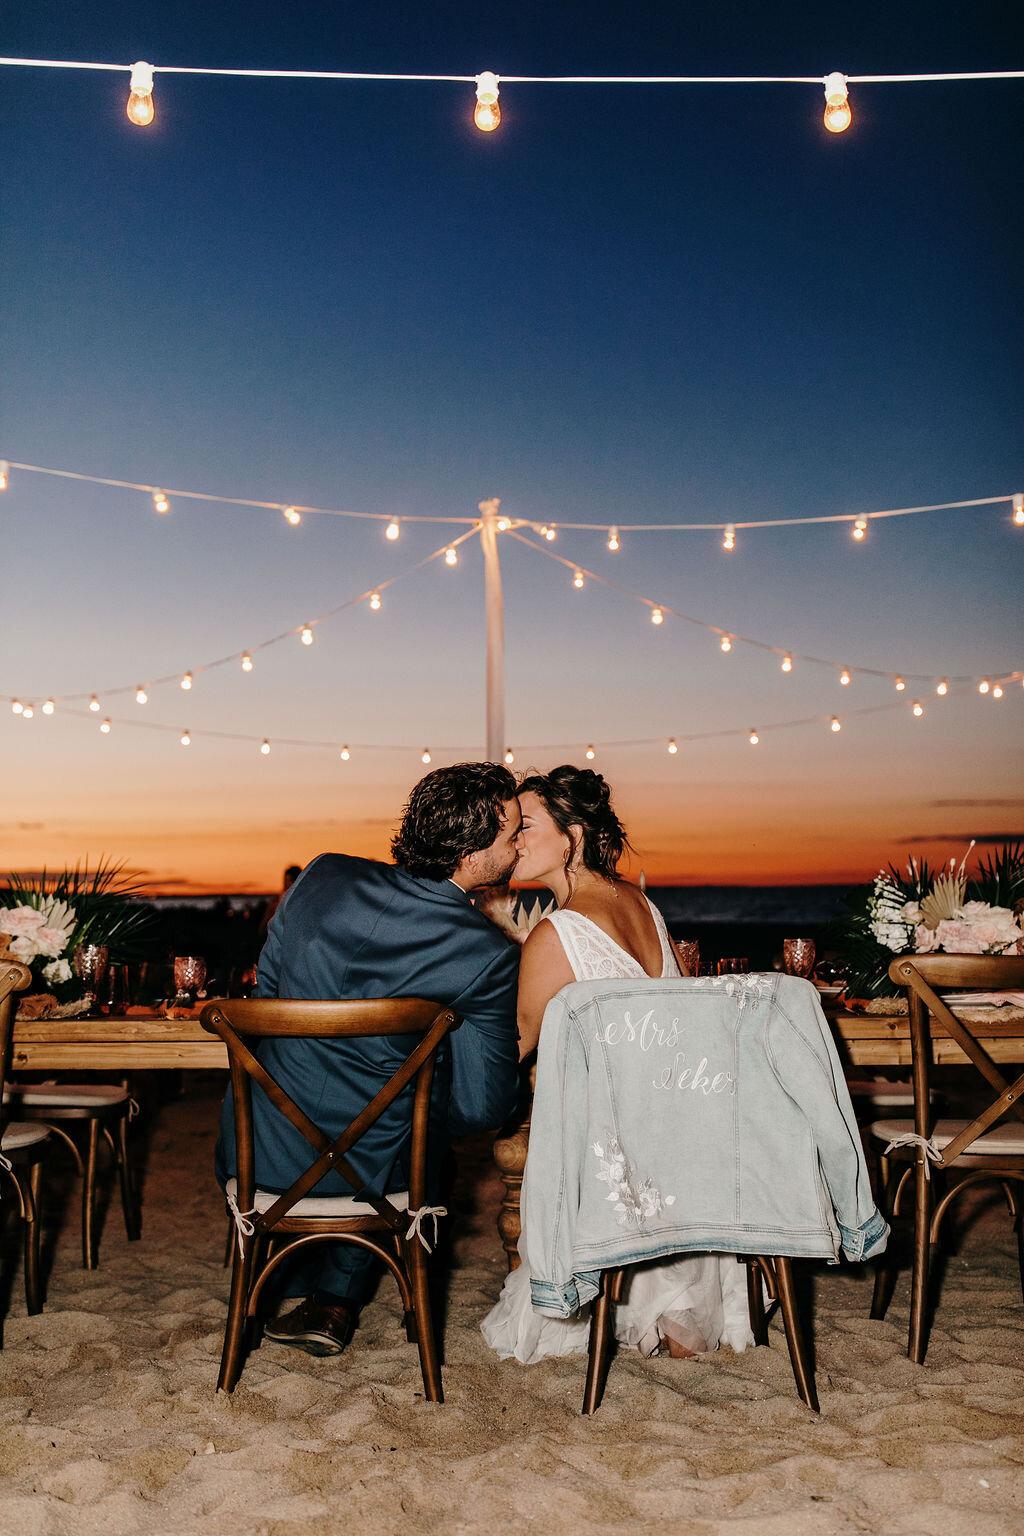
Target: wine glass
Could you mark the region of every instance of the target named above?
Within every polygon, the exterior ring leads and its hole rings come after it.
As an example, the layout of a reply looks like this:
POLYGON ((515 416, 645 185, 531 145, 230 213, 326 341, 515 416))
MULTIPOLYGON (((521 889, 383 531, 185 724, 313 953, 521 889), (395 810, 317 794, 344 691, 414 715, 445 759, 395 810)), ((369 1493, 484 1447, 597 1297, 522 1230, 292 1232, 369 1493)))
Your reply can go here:
POLYGON ((813 940, 803 937, 783 939, 783 956, 785 972, 790 975, 809 977, 814 965, 816 951, 813 940))
POLYGON ((687 977, 695 977, 699 974, 700 956, 700 945, 698 939, 680 939, 673 941, 674 946, 682 974, 687 977))
POLYGON ((718 972, 719 976, 733 974, 749 974, 749 959, 745 957, 730 957, 720 959, 718 965, 718 972))
POLYGON ((201 956, 175 956, 173 965, 176 994, 172 1007, 177 1008, 190 1008, 196 995, 202 990, 206 977, 206 965, 205 958, 201 956))
POLYGON ((83 983, 85 996, 91 1011, 96 1005, 98 989, 106 974, 109 960, 109 947, 101 944, 83 943, 75 947, 72 959, 72 968, 76 977, 83 983))

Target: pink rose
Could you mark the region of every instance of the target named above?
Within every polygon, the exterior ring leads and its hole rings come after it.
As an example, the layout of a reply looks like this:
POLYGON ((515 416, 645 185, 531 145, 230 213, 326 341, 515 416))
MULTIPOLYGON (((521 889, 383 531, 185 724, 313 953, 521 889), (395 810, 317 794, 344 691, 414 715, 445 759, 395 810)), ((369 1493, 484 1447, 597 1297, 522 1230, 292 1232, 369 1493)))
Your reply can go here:
POLYGON ((61 955, 67 942, 67 935, 62 929, 41 927, 32 936, 39 953, 45 954, 56 958, 61 955))
POLYGON ((925 954, 933 952, 939 948, 939 941, 936 930, 930 928, 920 922, 914 929, 914 948, 916 953, 925 954))
POLYGON ((14 936, 31 936, 44 926, 46 920, 44 914, 34 908, 27 906, 0 909, 0 930, 14 936))
POLYGON ((980 954, 984 952, 984 945, 978 939, 976 926, 959 919, 941 921, 937 926, 936 933, 938 946, 947 953, 962 954, 980 954))

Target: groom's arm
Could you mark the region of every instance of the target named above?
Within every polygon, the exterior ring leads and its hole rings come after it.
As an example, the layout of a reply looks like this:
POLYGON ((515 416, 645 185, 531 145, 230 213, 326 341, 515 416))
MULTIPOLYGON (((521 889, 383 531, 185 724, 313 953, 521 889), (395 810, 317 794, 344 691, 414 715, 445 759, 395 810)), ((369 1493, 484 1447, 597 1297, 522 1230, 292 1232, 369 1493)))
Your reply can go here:
POLYGON ((452 1075, 449 1108, 449 1136, 454 1137, 499 1127, 515 1109, 519 1087, 516 1003, 519 945, 503 941, 471 984, 451 1004, 464 1022, 450 1037, 452 1075))

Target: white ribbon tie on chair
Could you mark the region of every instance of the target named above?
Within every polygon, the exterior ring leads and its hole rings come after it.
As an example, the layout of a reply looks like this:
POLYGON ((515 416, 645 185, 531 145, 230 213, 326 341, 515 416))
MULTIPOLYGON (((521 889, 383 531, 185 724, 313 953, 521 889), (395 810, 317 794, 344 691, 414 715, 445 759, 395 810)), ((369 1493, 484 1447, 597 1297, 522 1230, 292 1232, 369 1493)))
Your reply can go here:
POLYGON ((913 1133, 904 1133, 892 1139, 885 1148, 883 1155, 887 1155, 895 1149, 907 1146, 920 1146, 924 1153, 923 1163, 926 1179, 930 1179, 930 1166, 932 1162, 938 1163, 942 1162, 942 1152, 932 1140, 913 1133))
POLYGON ((438 1218, 448 1214, 446 1208, 425 1205, 408 1213, 412 1219, 406 1234, 406 1241, 411 1240, 414 1236, 418 1238, 422 1245, 429 1254, 432 1250, 432 1246, 425 1236, 422 1227, 423 1219, 428 1216, 432 1217, 434 1222, 434 1246, 438 1240, 438 1218))
POLYGON ((254 1234, 255 1228, 250 1218, 258 1214, 258 1210, 254 1208, 246 1213, 241 1211, 234 1196, 227 1193, 226 1198, 229 1209, 235 1224, 239 1251, 240 1256, 244 1258, 244 1247, 243 1238, 254 1234))

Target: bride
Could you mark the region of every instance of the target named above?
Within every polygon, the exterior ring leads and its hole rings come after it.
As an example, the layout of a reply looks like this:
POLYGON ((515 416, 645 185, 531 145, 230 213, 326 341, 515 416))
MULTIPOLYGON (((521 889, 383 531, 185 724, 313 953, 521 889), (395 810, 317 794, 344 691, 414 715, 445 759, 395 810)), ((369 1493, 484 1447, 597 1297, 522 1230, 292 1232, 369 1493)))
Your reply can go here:
MULTIPOLYGON (((523 947, 518 998, 520 1049, 523 1057, 536 1047, 545 1007, 554 994, 573 980, 635 979, 679 976, 679 967, 662 916, 638 888, 615 873, 628 841, 611 805, 608 784, 595 772, 564 765, 545 775, 529 775, 518 789, 522 820, 516 878, 545 884, 554 894, 559 908, 533 928, 523 947)), ((745 1269, 733 1255, 697 1254, 630 1267, 623 1301, 616 1308, 615 1328, 617 1340, 651 1355, 666 1346, 672 1355, 684 1357, 716 1348, 721 1341, 740 1351, 753 1342, 748 1313, 745 1269)), ((519 1267, 508 1275, 499 1300, 481 1325, 484 1337, 501 1358, 513 1357, 528 1365, 546 1356, 587 1353, 590 1307, 567 1320, 532 1311, 524 1212, 519 1267)))

